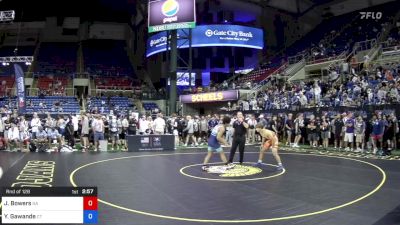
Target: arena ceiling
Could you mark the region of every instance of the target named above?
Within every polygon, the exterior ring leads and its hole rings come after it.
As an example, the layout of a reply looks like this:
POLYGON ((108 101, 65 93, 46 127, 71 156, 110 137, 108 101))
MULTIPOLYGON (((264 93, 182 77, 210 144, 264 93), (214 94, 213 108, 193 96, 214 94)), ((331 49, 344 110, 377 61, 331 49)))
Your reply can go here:
MULTIPOLYGON (((0 10, 8 10, 12 9, 16 10, 16 21, 24 21, 43 20, 47 17, 52 16, 64 17, 66 16, 70 17, 75 16, 79 17, 83 20, 110 21, 119 22, 125 22, 130 21, 132 15, 140 11, 140 13, 148 13, 145 9, 148 0, 70 0, 66 1, 52 0, 41 0, 37 1, 27 0, 0 0, 0 10), (142 7, 137 7, 139 3, 142 7)), ((318 6, 329 6, 340 2, 351 1, 361 1, 359 0, 239 0, 246 2, 252 2, 264 8, 272 8, 284 11, 291 14, 297 15, 301 15, 306 13, 318 6)), ((378 2, 387 2, 392 0, 368 0, 372 6, 380 3, 378 2)), ((195 0, 198 2, 206 1, 217 2, 230 0, 195 0)))

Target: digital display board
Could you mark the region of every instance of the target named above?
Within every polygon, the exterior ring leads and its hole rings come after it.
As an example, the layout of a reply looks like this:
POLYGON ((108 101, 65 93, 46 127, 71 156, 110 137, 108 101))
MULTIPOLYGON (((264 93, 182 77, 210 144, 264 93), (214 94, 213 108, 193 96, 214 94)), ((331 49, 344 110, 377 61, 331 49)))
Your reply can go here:
MULTIPOLYGON (((190 76, 188 72, 177 72, 177 86, 181 86, 185 87, 190 85, 189 84, 190 76)), ((190 86, 195 86, 196 73, 192 73, 191 78, 190 86)), ((170 85, 170 78, 168 78, 168 85, 170 85)))
MULTIPOLYGON (((241 47, 257 49, 263 49, 264 45, 263 34, 263 30, 256 28, 237 25, 202 25, 192 29, 192 47, 207 47, 222 46, 241 47)), ((147 42, 146 56, 148 57, 167 50, 167 32, 161 32, 150 37, 147 42)), ((179 48, 188 48, 189 46, 187 40, 179 39, 179 36, 186 36, 187 31, 182 30, 178 30, 178 44, 179 48)))
POLYGON ((39 188, 33 187, 4 187, 1 191, 1 202, 2 206, 1 211, 1 224, 98 224, 98 208, 97 187, 43 187, 39 188))
POLYGON ((195 0, 150 0, 148 7, 148 29, 149 33, 162 31, 169 30, 182 29, 193 28, 196 26, 195 5, 195 0))

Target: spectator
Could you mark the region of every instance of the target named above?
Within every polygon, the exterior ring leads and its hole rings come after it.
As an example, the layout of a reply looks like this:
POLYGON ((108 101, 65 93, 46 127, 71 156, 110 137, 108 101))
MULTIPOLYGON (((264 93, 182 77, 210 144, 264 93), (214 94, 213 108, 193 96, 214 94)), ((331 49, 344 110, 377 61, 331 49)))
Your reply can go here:
POLYGON ((366 127, 366 124, 363 119, 361 115, 360 114, 357 118, 357 119, 355 122, 355 128, 356 144, 356 148, 357 148, 356 152, 364 152, 364 143, 366 127))
POLYGON ((248 132, 247 135, 248 139, 248 143, 253 144, 254 144, 256 140, 255 127, 257 124, 257 120, 256 120, 254 115, 251 115, 250 119, 248 120, 247 121, 247 122, 249 126, 248 132))
POLYGON ((196 138, 194 136, 194 121, 191 116, 187 116, 186 118, 188 122, 186 128, 185 127, 184 132, 187 131, 186 141, 185 142, 185 146, 188 146, 189 140, 190 139, 192 139, 192 145, 196 146, 197 148, 198 144, 196 138))
POLYGON ((337 148, 340 150, 342 146, 343 142, 342 132, 344 125, 343 119, 342 119, 340 114, 338 114, 334 120, 332 122, 333 127, 334 141, 334 148, 337 149, 337 148))
POLYGON ((345 118, 345 122, 344 120, 345 126, 345 131, 344 142, 345 150, 348 151, 353 151, 354 145, 354 123, 355 123, 353 118, 352 117, 353 115, 350 111, 345 118), (348 147, 348 143, 350 143, 350 148, 348 147))
POLYGON ((166 124, 164 118, 163 120, 163 116, 162 113, 158 113, 157 117, 154 121, 154 131, 156 135, 163 135, 165 132, 166 124))
POLYGON ((93 151, 98 151, 99 147, 99 142, 100 140, 104 140, 104 133, 105 129, 103 120, 101 119, 101 115, 95 115, 95 118, 92 123, 92 128, 94 136, 94 138, 95 150, 93 151))
POLYGON ((114 115, 113 114, 109 123, 109 127, 111 140, 111 151, 115 151, 113 150, 117 148, 117 147, 119 139, 119 135, 118 128, 117 117, 114 115))
POLYGON ((81 135, 82 147, 82 151, 85 152, 89 147, 89 120, 86 114, 83 114, 81 117, 81 135))

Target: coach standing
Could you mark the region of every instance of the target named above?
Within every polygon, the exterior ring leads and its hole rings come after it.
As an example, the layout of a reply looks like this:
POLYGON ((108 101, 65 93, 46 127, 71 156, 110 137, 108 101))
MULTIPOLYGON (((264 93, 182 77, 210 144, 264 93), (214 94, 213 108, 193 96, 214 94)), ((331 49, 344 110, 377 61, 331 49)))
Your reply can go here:
POLYGON ((233 129, 234 129, 232 145, 230 152, 229 163, 232 163, 238 146, 239 146, 240 157, 239 161, 241 165, 243 163, 244 151, 246 140, 246 136, 247 130, 250 126, 244 121, 244 117, 242 113, 243 112, 238 112, 237 115, 237 119, 233 124, 233 129))

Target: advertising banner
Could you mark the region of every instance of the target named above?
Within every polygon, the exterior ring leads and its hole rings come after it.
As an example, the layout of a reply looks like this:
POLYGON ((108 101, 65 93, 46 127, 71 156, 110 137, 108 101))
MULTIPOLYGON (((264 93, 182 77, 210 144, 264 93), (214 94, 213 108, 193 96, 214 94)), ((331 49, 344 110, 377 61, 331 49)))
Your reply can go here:
POLYGON ((155 1, 150 0, 148 7, 148 25, 149 33, 162 31, 169 30, 181 29, 194 28, 196 24, 195 7, 195 0, 153 0, 155 1))
POLYGON ((230 101, 239 99, 239 91, 237 90, 232 90, 230 91, 224 91, 216 92, 204 93, 188 95, 181 95, 179 100, 183 103, 196 103, 215 102, 230 101))
POLYGON ((175 147, 175 136, 173 135, 127 135, 128 150, 129 152, 148 151, 173 151, 175 147))
POLYGON ((23 70, 20 65, 16 64, 14 64, 15 76, 16 85, 17 89, 17 104, 19 113, 24 113, 26 109, 25 94, 24 74, 23 70))
MULTIPOLYGON (((264 45, 263 34, 263 30, 256 28, 237 25, 202 25, 192 29, 192 47, 207 47, 222 46, 241 47, 257 49, 263 49, 264 45)), ((146 53, 146 57, 165 51, 167 47, 167 32, 161 32, 148 38, 146 53)), ((178 30, 178 44, 179 48, 188 48, 189 46, 187 40, 179 39, 179 36, 187 36, 188 30, 182 30, 178 30)))

